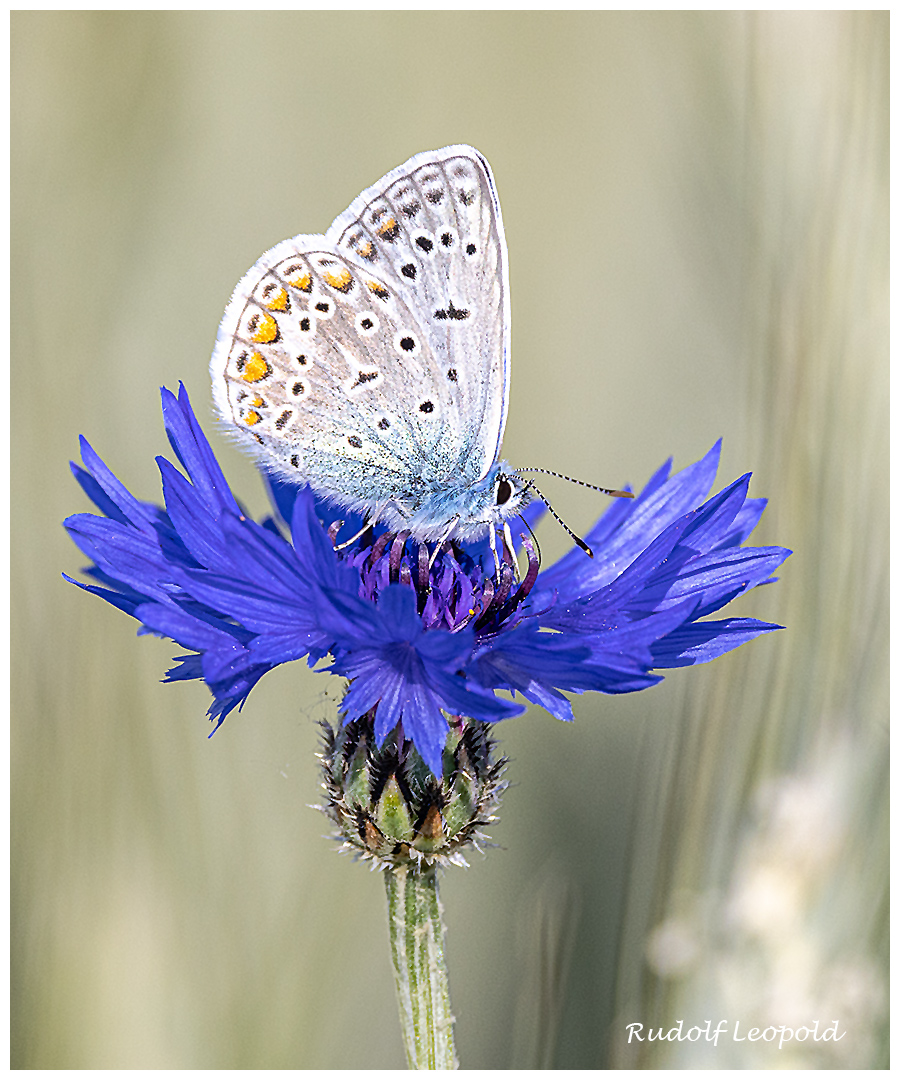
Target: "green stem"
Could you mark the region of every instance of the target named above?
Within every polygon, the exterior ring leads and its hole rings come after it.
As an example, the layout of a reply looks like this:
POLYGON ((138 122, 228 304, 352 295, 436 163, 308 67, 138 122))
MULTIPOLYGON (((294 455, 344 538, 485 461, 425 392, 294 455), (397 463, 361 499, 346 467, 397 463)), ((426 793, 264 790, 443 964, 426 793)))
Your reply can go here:
POLYGON ((453 1069, 457 1067, 453 1041, 453 1018, 450 1005, 449 986, 443 948, 443 928, 435 867, 406 865, 384 871, 387 894, 391 946, 401 1023, 409 1067, 419 1069, 453 1069))

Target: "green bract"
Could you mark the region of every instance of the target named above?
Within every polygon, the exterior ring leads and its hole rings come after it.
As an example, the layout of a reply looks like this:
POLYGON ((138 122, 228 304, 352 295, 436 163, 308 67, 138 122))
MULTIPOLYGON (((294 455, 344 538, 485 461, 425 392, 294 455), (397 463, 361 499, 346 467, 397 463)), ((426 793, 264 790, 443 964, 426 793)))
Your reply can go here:
POLYGON ((453 863, 467 865, 461 851, 468 845, 476 847, 487 839, 481 830, 492 822, 505 784, 502 775, 507 759, 491 760, 494 747, 487 723, 453 717, 444 750, 442 777, 436 778, 411 743, 394 732, 377 748, 373 732, 373 713, 334 729, 324 722, 322 759, 327 803, 319 808, 337 824, 344 848, 382 868, 407 864, 453 863))

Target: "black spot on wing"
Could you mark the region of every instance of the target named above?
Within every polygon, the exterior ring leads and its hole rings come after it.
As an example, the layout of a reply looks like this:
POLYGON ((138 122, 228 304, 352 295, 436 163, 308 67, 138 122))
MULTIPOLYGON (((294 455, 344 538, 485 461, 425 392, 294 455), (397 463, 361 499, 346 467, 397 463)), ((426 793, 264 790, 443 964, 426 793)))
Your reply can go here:
POLYGON ((464 320, 470 316, 470 310, 456 308, 451 301, 445 309, 439 309, 434 311, 434 318, 438 320, 464 320))

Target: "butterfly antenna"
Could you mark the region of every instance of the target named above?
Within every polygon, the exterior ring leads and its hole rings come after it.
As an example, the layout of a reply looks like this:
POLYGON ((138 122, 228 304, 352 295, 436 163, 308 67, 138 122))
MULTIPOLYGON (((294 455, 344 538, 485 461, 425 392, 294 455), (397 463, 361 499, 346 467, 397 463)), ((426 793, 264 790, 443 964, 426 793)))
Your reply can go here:
MULTIPOLYGON (((563 479, 567 481, 614 497, 627 498, 631 499, 635 497, 633 492, 617 489, 611 489, 594 485, 572 477, 553 471, 541 468, 516 468, 516 473, 527 472, 535 472, 563 479)), ((550 508, 543 496, 540 496, 547 505, 550 508)), ((533 489, 537 492, 537 488, 533 489)))
MULTIPOLYGON (((544 504, 553 517, 561 526, 578 546, 590 557, 594 557, 593 552, 586 542, 577 535, 563 520, 555 511, 547 499, 535 485, 533 481, 527 479, 526 484, 526 488, 531 488, 544 504)), ((584 485, 590 487, 593 485, 584 485)))

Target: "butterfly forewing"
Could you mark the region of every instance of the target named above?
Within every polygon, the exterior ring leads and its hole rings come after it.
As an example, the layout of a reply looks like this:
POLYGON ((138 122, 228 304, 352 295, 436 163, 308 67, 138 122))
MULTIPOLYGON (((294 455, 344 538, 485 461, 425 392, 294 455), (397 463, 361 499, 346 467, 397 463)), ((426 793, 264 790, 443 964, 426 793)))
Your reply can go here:
POLYGON ((451 147, 433 154, 421 154, 362 194, 329 230, 339 248, 386 273, 412 310, 417 312, 436 359, 435 379, 442 375, 457 384, 457 413, 462 428, 463 454, 476 479, 482 477, 498 455, 505 417, 508 375, 508 293, 505 242, 499 208, 489 168, 480 154, 468 147, 451 147))
POLYGON ((505 243, 488 166, 474 149, 454 147, 414 158, 361 195, 323 236, 299 236, 268 251, 241 281, 223 318, 211 366, 217 406, 270 464, 353 507, 414 498, 418 484, 463 476, 474 482, 484 476, 497 456, 506 411, 508 308, 505 243))

